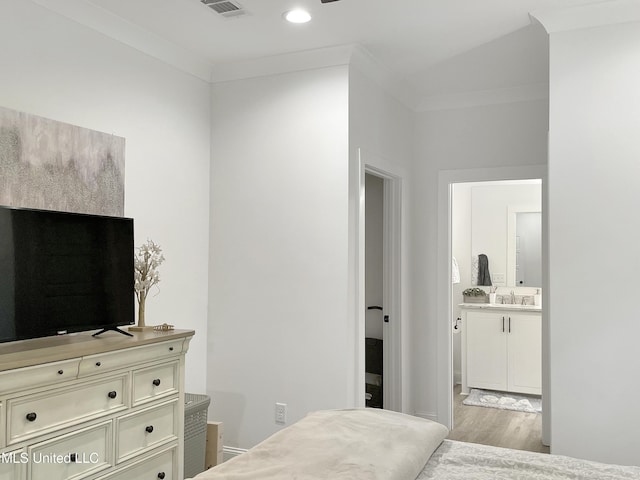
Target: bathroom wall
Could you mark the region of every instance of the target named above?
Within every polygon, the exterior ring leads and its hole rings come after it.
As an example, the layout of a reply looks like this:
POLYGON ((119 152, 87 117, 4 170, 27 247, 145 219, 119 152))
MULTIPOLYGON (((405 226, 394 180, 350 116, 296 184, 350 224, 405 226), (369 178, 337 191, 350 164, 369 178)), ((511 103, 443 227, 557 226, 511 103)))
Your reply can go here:
MULTIPOLYGON (((508 259, 508 251, 509 235, 515 236, 515 232, 509 232, 509 209, 521 209, 535 211, 541 211, 541 182, 537 181, 512 184, 499 183, 487 185, 471 185, 471 251, 463 261, 472 261, 480 254, 487 255, 493 285, 515 286, 515 280, 514 276, 515 268, 513 261, 508 259)), ((471 276, 470 281, 474 280, 471 276)))

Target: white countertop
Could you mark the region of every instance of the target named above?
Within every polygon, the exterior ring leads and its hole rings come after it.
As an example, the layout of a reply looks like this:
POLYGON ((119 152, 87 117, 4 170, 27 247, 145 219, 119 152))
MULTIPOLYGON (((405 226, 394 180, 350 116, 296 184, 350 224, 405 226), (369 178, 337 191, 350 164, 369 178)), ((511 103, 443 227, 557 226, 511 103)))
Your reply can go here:
POLYGON ((458 307, 469 309, 503 310, 520 311, 538 312, 542 312, 541 306, 531 305, 507 304, 474 303, 461 303, 458 307))

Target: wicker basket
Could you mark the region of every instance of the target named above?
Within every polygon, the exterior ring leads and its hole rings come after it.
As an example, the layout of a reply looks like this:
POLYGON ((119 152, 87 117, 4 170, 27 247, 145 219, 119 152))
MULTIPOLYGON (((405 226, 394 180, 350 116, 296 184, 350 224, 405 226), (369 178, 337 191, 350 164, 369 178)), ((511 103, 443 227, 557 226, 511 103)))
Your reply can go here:
POLYGON ((185 393, 184 452, 184 477, 188 478, 192 477, 205 470, 205 457, 206 443, 207 421, 207 413, 210 402, 210 397, 206 395, 185 393))

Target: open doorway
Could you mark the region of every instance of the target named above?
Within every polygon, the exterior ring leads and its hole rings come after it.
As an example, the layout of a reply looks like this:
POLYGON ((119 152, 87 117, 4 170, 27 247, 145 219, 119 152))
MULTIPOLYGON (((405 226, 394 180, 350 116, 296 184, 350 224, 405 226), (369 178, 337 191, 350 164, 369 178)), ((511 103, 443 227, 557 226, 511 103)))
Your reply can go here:
POLYGON ((452 274, 451 302, 452 322, 452 356, 454 383, 452 399, 453 427, 449 439, 547 453, 550 449, 542 444, 541 394, 542 390, 542 319, 541 304, 542 278, 542 233, 541 229, 542 179, 526 180, 454 183, 451 188, 451 236, 452 274))
POLYGON ((365 316, 365 390, 366 406, 374 408, 385 408, 384 395, 385 380, 384 375, 384 330, 385 318, 389 318, 384 311, 384 204, 384 191, 385 183, 382 177, 366 172, 365 177, 365 303, 366 307, 365 316))
MULTIPOLYGON (((452 226, 451 209, 453 185, 457 183, 508 180, 542 179, 542 291, 548 291, 549 282, 548 269, 548 223, 546 183, 547 171, 546 165, 527 166, 461 170, 441 170, 438 175, 438 249, 439 254, 437 266, 437 313, 438 317, 437 340, 438 344, 437 357, 437 420, 451 429, 455 427, 453 420, 453 391, 454 383, 453 360, 453 331, 452 324, 455 319, 452 309, 452 226)), ((551 393, 549 379, 549 302, 543 300, 542 305, 542 435, 543 445, 550 445, 550 399, 551 393)))
POLYGON ((358 249, 361 261, 358 275, 360 287, 357 297, 359 324, 357 342, 360 346, 358 383, 362 393, 362 404, 401 412, 403 407, 402 356, 401 260, 401 235, 402 177, 396 173, 390 173, 394 168, 379 168, 388 164, 377 157, 365 154, 361 156, 359 183, 359 204, 358 249))

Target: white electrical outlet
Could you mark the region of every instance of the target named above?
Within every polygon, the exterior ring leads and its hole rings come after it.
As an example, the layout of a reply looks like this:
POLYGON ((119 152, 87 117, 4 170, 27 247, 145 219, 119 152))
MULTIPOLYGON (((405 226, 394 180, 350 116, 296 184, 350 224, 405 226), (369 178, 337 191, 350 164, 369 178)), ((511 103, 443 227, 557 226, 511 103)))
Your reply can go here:
POLYGON ((497 285, 505 285, 505 274, 503 273, 496 273, 492 275, 493 279, 493 282, 497 285))
POLYGON ((285 425, 286 423, 286 412, 287 404, 281 403, 276 403, 275 406, 275 423, 279 425, 285 425))

